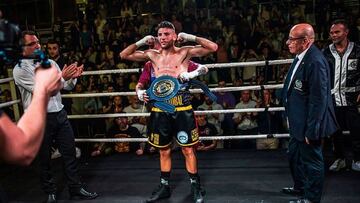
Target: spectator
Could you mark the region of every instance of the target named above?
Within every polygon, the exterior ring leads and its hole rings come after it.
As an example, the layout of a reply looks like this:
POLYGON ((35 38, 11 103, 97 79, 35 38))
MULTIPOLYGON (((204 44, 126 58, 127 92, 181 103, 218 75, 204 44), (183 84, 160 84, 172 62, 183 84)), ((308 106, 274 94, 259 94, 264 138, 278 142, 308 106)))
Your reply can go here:
MULTIPOLYGON (((133 95, 135 96, 129 96, 129 99, 130 105, 129 105, 124 108, 124 112, 129 113, 146 113, 147 111, 145 107, 146 106, 141 105, 139 100, 137 96, 133 95)), ((135 116, 137 117, 128 117, 129 123, 132 126, 137 128, 142 136, 145 137, 146 137, 146 130, 147 132, 146 124, 146 118, 144 117, 139 117, 135 116)))
MULTIPOLYGON (((259 111, 257 120, 259 132, 261 134, 265 134, 269 135, 272 134, 279 133, 280 129, 281 121, 281 117, 279 113, 274 111, 263 111, 265 112, 260 112, 259 111)), ((256 142, 256 149, 277 149, 279 145, 279 140, 276 138, 266 138, 262 139, 257 139, 256 142)), ((262 91, 262 98, 261 102, 256 107, 263 108, 275 107, 277 106, 273 101, 272 96, 270 91, 266 89, 262 91)))
MULTIPOLYGON (((130 126, 128 122, 128 118, 126 117, 119 117, 115 119, 114 118, 114 123, 110 128, 108 131, 108 137, 115 138, 140 138, 142 137, 137 129, 137 128, 130 126)), ((144 149, 142 144, 138 142, 116 142, 114 146, 114 152, 122 153, 127 152, 135 152, 138 154, 143 154, 139 151, 143 151, 144 149)))
POLYGON ((53 25, 52 29, 54 37, 54 39, 58 41, 62 44, 64 44, 64 25, 60 17, 57 17, 56 20, 53 25))
MULTIPOLYGON (((217 97, 217 103, 219 103, 222 107, 224 109, 234 109, 235 105, 236 104, 234 94, 233 96, 232 92, 227 92, 219 91, 221 92, 216 92, 215 94, 217 97)), ((228 113, 224 115, 224 119, 221 124, 221 126, 224 135, 233 135, 234 133, 234 123, 233 118, 232 120, 233 115, 232 113, 228 113)), ((219 89, 220 88, 224 88, 226 87, 226 83, 225 80, 220 80, 218 84, 219 89)), ((222 143, 222 141, 219 142, 222 143)))
MULTIPOLYGON (((221 123, 223 122, 224 118, 224 114, 220 113, 214 113, 210 114, 207 114, 207 121, 215 126, 217 130, 219 136, 223 134, 223 131, 221 127, 221 123)), ((204 95, 204 100, 203 104, 198 107, 199 108, 206 110, 223 110, 223 107, 219 104, 215 102, 214 102, 206 95, 204 95)))
MULTIPOLYGON (((218 134, 215 126, 210 123, 207 122, 206 115, 196 115, 196 120, 198 127, 199 136, 200 138, 204 136, 215 136, 218 134)), ((197 146, 196 147, 197 150, 200 151, 207 151, 215 149, 217 146, 217 141, 215 140, 201 140, 197 146)), ((203 110, 205 109, 198 108, 198 110, 203 110)))
MULTIPOLYGON (((233 118, 236 128, 237 133, 241 135, 253 135, 258 133, 257 131, 257 127, 258 127, 256 119, 257 113, 255 112, 245 112, 243 113, 235 113, 233 117, 233 118)), ((243 90, 241 93, 240 103, 236 104, 235 109, 239 109, 254 108, 256 107, 256 102, 251 99, 250 92, 249 90, 243 90)), ((251 140, 248 142, 244 141, 240 141, 234 140, 234 142, 231 142, 231 147, 234 148, 247 148, 251 147, 252 148, 253 143, 251 140)))

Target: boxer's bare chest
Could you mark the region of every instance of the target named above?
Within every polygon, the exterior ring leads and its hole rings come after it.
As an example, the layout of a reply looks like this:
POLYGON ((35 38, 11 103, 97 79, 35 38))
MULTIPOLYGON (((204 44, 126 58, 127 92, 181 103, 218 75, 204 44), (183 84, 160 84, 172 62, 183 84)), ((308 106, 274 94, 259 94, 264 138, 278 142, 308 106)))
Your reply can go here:
POLYGON ((184 56, 180 54, 172 54, 170 55, 160 55, 153 61, 154 65, 154 69, 155 77, 158 77, 164 75, 168 75, 177 78, 181 72, 187 71, 188 61, 189 60, 184 60, 184 56))

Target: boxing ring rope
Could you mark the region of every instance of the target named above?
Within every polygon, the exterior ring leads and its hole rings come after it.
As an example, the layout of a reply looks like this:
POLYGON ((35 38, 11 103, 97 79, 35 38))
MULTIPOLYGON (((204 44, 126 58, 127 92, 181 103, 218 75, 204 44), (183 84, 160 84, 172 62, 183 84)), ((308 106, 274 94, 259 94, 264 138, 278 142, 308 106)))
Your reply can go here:
POLYGON ((0 108, 7 107, 12 105, 17 104, 21 102, 21 100, 15 100, 8 102, 0 103, 0 108))
MULTIPOLYGON (((224 63, 208 64, 203 64, 207 67, 211 69, 214 68, 228 68, 237 67, 254 66, 258 66, 277 65, 287 64, 292 63, 293 59, 283 59, 281 60, 267 60, 263 61, 243 62, 224 63)), ((122 69, 110 70, 90 71, 84 71, 82 75, 98 75, 107 74, 126 73, 137 73, 143 68, 137 68, 135 69, 122 69)))
MULTIPOLYGON (((205 64, 209 68, 226 68, 252 66, 262 66, 288 64, 294 60, 292 59, 286 59, 284 60, 256 61, 252 62, 221 63, 213 64, 205 64)), ((257 135, 235 135, 203 137, 198 138, 201 140, 219 140, 242 139, 276 138, 280 138, 289 137, 289 134, 259 134, 257 135)), ((284 107, 271 107, 269 108, 259 108, 237 109, 214 110, 194 111, 196 115, 226 113, 262 112, 269 111, 284 111, 284 107)), ((112 114, 92 114, 72 115, 68 115, 69 119, 103 118, 126 117, 146 117, 150 116, 150 113, 116 113, 112 114)), ((259 85, 235 87, 213 88, 209 88, 213 92, 226 92, 235 91, 252 90, 275 89, 279 89, 283 87, 283 84, 277 84, 273 85, 259 85)), ((75 142, 146 142, 148 138, 76 138, 75 142)), ((61 96, 63 98, 99 97, 112 96, 132 96, 137 94, 134 92, 122 92, 100 93, 65 94, 61 96)), ((137 73, 141 71, 141 69, 118 69, 116 70, 84 71, 82 75, 97 75, 123 73, 137 73)), ((0 107, 15 104, 20 102, 20 100, 17 100, 0 104, 0 107)), ((190 93, 202 93, 202 89, 190 89, 190 93)), ((5 82, 9 82, 13 80, 13 78, 7 78, 5 79, 0 79, 0 83, 5 82)))
MULTIPOLYGON (((233 67, 250 66, 255 66, 276 65, 292 63, 293 59, 287 59, 285 60, 264 61, 248 62, 231 63, 211 64, 205 64, 209 68, 233 67)), ((241 139, 248 139, 271 138, 280 138, 289 137, 289 134, 262 134, 258 135, 230 135, 224 136, 200 137, 199 140, 218 140, 241 139)), ((284 111, 284 107, 273 107, 269 108, 261 108, 239 109, 216 110, 194 111, 196 115, 216 113, 230 113, 253 112, 276 111, 284 111)), ((251 90, 274 89, 279 89, 283 87, 283 84, 278 84, 276 85, 264 85, 248 86, 236 87, 214 88, 210 88, 210 91, 215 92, 225 92, 234 91, 251 90)), ((124 117, 142 116, 146 117, 150 116, 150 113, 117 113, 115 114, 102 114, 80 115, 68 115, 68 119, 95 118, 124 117)), ((77 142, 146 142, 147 138, 80 138, 74 140, 77 142)), ((101 93, 70 94, 62 95, 62 97, 67 98, 90 97, 113 96, 126 96, 137 95, 134 91, 132 92, 123 92, 101 93)), ((90 75, 94 74, 99 75, 103 74, 124 73, 136 73, 140 71, 140 69, 121 69, 117 70, 91 71, 87 71, 82 75, 90 75)), ((200 93, 203 91, 200 89, 191 89, 190 92, 193 93, 200 93)))
POLYGON ((7 78, 0 79, 0 84, 5 83, 12 81, 13 81, 13 78, 11 77, 7 78))
MULTIPOLYGON (((235 139, 239 140, 244 139, 257 139, 264 138, 262 139, 271 138, 285 138, 289 137, 289 134, 259 134, 257 135, 237 135, 217 136, 203 136, 198 138, 201 140, 231 140, 235 139)), ((74 140, 77 142, 145 142, 149 139, 145 138, 78 138, 74 140)))
MULTIPOLYGON (((233 67, 252 66, 257 66, 278 65, 291 63, 294 59, 287 59, 283 60, 262 61, 248 62, 228 63, 208 64, 205 65, 209 68, 220 68, 225 67, 229 68, 233 67)), ((288 138, 290 134, 287 133, 283 134, 268 134, 246 135, 207 136, 200 137, 199 140, 216 140, 247 139, 252 139, 283 138, 288 138)), ((215 114, 222 113, 235 113, 277 111, 285 111, 284 107, 272 107, 268 108, 257 108, 237 109, 215 110, 194 111, 195 115, 215 114)), ((125 117, 146 117, 150 116, 150 113, 115 113, 113 114, 96 114, 68 115, 68 119, 104 118, 125 117)), ((212 88, 209 89, 213 92, 226 92, 235 91, 252 90, 275 89, 281 89, 284 84, 276 84, 274 85, 260 85, 236 87, 212 88)), ((76 138, 74 142, 146 142, 148 138, 76 138)), ((61 96, 64 98, 98 97, 111 96, 132 96, 137 94, 134 92, 122 92, 100 93, 65 94, 61 96)), ((84 71, 83 75, 96 75, 120 73, 136 73, 142 70, 140 69, 119 69, 118 70, 84 71)), ((14 104, 20 103, 20 100, 16 100, 0 104, 0 108, 13 105, 14 104)), ((3 79, 0 79, 0 84, 3 83, 13 81, 13 78, 7 78, 3 79)), ((190 89, 190 93, 202 93, 202 89, 190 89)))
MULTIPOLYGON (((268 108, 254 108, 234 109, 214 110, 212 110, 194 111, 195 115, 213 114, 224 113, 241 113, 254 112, 275 111, 285 111, 284 107, 270 107, 268 108)), ((93 118, 104 118, 125 117, 149 117, 151 113, 114 113, 112 114, 88 114, 72 115, 68 115, 68 118, 71 119, 93 118)))
MULTIPOLYGON (((13 101, 6 102, 2 103, 0 103, 0 108, 8 107, 9 106, 13 106, 12 110, 13 112, 14 120, 16 120, 16 121, 20 119, 19 103, 21 103, 21 100, 18 100, 17 96, 16 89, 13 77, 7 77, 9 78, 4 78, 0 79, 0 85, 6 83, 8 83, 11 96, 11 97, 13 101)), ((10 69, 7 70, 9 76, 12 76, 12 70, 10 69)))
MULTIPOLYGON (((211 92, 229 92, 234 91, 253 90, 272 89, 281 89, 283 86, 283 84, 278 84, 274 85, 262 85, 248 86, 234 87, 214 88, 209 88, 211 92)), ((91 93, 71 94, 66 94, 62 95, 62 98, 72 98, 91 97, 95 97, 114 96, 131 96, 136 95, 135 91, 130 91, 132 92, 120 92, 100 93, 91 93)), ((192 93, 201 93, 204 92, 200 89, 190 89, 191 94, 192 93)))

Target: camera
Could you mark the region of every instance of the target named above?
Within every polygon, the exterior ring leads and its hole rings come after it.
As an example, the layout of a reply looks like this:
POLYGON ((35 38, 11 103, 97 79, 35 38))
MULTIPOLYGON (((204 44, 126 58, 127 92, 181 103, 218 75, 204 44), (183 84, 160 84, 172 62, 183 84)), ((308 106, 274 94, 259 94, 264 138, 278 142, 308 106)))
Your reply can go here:
MULTIPOLYGON (((21 32, 18 26, 9 22, 6 20, 1 18, 1 10, 0 13, 0 67, 6 64, 12 64, 15 62, 21 63, 21 59, 26 59, 21 56, 22 48, 20 41, 21 32)), ((37 62, 40 62, 43 68, 47 68, 51 66, 50 62, 44 52, 40 50, 36 50, 32 56, 26 58, 27 59, 33 59, 37 62)))
POLYGON ((17 60, 19 58, 21 51, 21 49, 19 45, 20 33, 20 29, 15 25, 0 17, 0 64, 10 64, 17 60))

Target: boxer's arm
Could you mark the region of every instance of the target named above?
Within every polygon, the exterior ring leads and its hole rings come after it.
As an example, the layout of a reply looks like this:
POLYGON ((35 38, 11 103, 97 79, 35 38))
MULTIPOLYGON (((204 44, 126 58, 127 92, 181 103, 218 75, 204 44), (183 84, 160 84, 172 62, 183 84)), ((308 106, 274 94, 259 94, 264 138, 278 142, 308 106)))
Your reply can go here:
POLYGON ((147 36, 133 44, 130 45, 120 52, 120 58, 124 60, 137 61, 143 61, 150 60, 150 58, 148 52, 149 51, 137 51, 138 48, 145 45, 150 45, 154 44, 155 40, 156 39, 152 36, 149 35, 147 36))
POLYGON ((183 81, 189 81, 189 80, 197 77, 201 75, 205 75, 208 71, 208 69, 205 65, 193 63, 194 62, 190 62, 189 65, 188 72, 184 72, 180 73, 179 78, 183 81))
POLYGON ((137 81, 141 83, 145 86, 149 84, 151 79, 152 64, 150 61, 145 64, 141 74, 139 78, 139 81, 137 81))
POLYGON ((151 77, 151 72, 152 64, 149 60, 144 66, 144 68, 141 74, 138 82, 135 89, 136 91, 136 93, 140 101, 148 102, 148 96, 146 93, 145 87, 150 83, 151 77))
POLYGON ((204 38, 189 34, 183 32, 178 34, 178 40, 181 42, 187 42, 185 41, 196 42, 196 43, 201 46, 194 46, 190 48, 189 53, 189 57, 199 57, 204 56, 210 53, 215 52, 217 51, 218 47, 218 46, 216 43, 204 38))

